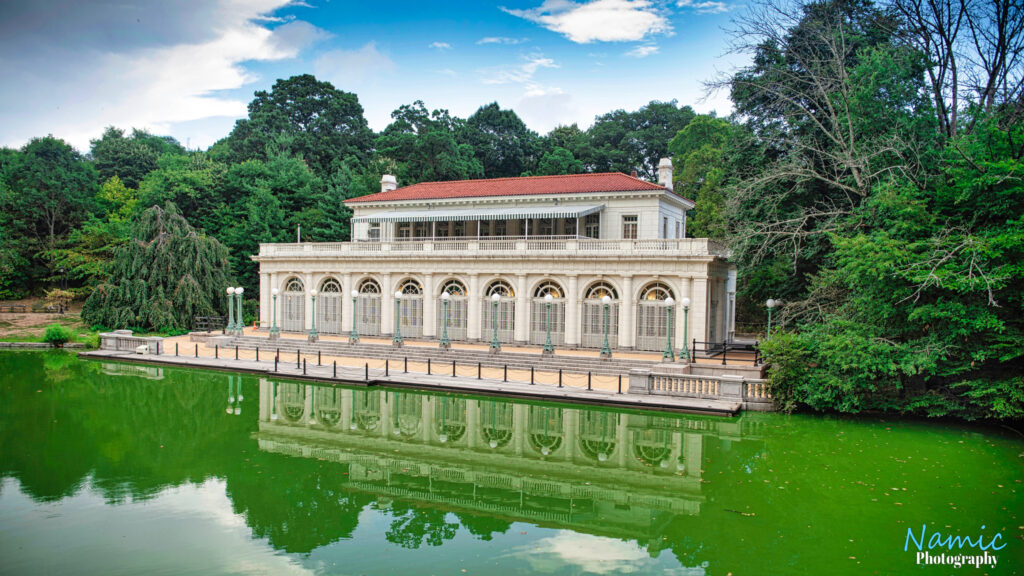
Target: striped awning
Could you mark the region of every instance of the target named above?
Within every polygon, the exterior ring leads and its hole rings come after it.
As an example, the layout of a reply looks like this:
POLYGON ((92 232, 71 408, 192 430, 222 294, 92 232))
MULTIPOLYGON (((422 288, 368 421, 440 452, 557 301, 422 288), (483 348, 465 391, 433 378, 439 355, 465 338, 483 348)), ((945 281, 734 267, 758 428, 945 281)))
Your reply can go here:
POLYGON ((577 205, 511 208, 490 208, 427 210, 392 211, 351 218, 352 223, 427 222, 510 220, 546 218, 578 218, 599 212, 605 207, 601 205, 577 205))

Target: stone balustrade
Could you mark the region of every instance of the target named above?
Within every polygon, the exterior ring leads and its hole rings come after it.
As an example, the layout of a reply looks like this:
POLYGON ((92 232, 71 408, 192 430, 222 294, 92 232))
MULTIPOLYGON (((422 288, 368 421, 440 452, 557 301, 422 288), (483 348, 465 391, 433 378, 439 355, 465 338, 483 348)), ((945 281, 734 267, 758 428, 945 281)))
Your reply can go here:
POLYGON ((139 346, 147 345, 146 354, 160 355, 163 351, 163 338, 159 337, 144 337, 134 336, 132 330, 116 330, 111 333, 100 333, 100 349, 104 350, 123 351, 136 351, 139 346))
POLYGON ((294 258, 333 258, 337 257, 356 258, 363 256, 367 258, 379 258, 386 255, 400 255, 412 253, 425 257, 435 256, 439 257, 464 256, 468 253, 482 255, 538 255, 648 256, 659 255, 689 257, 728 257, 728 251, 723 244, 706 238, 613 240, 557 237, 462 237, 458 238, 433 239, 427 238, 380 241, 314 243, 262 243, 257 259, 281 257, 294 258))
POLYGON ((640 368, 630 370, 628 393, 722 400, 734 400, 743 403, 743 409, 752 410, 773 410, 773 402, 764 380, 750 378, 746 376, 725 374, 716 376, 689 373, 690 365, 657 367, 653 369, 640 368))

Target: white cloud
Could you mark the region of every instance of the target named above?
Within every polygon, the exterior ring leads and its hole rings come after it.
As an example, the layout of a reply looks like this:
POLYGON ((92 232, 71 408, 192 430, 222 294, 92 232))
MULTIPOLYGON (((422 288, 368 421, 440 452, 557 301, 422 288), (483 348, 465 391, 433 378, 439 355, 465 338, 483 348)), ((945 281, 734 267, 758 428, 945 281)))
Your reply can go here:
POLYGON ((568 531, 559 531, 553 536, 541 539, 527 549, 516 549, 512 553, 524 555, 534 573, 545 573, 562 572, 566 565, 578 567, 580 572, 591 574, 664 574, 668 576, 704 576, 706 565, 694 567, 667 567, 661 564, 646 551, 634 542, 630 542, 568 531))
POLYGON ((700 14, 714 14, 723 13, 729 11, 731 6, 723 2, 708 0, 678 0, 677 6, 683 8, 689 8, 700 14))
POLYGON ((528 41, 528 38, 495 37, 484 37, 477 41, 476 44, 481 45, 491 44, 512 45, 520 44, 528 41))
POLYGON ((564 36, 573 42, 584 44, 592 42, 638 41, 656 34, 671 34, 672 28, 666 16, 649 0, 594 0, 583 3, 577 3, 570 0, 546 0, 539 8, 524 10, 501 8, 508 13, 532 21, 564 36))
POLYGON ((451 44, 444 42, 434 42, 428 45, 431 48, 441 50, 447 50, 452 48, 451 44))
POLYGON ((642 58, 659 52, 658 46, 650 45, 638 46, 626 52, 625 55, 636 58, 642 58))
MULTIPOLYGON (((75 2, 63 8, 43 5, 34 9, 61 14, 49 20, 23 6, 17 22, 0 26, 0 76, 6 79, 0 87, 0 144, 18 146, 32 137, 50 133, 65 139, 81 150, 88 149, 89 138, 98 137, 105 126, 138 127, 165 134, 171 125, 215 117, 240 117, 246 114, 246 101, 219 92, 239 89, 257 78, 242 66, 246 61, 272 61, 293 58, 305 47, 328 34, 305 22, 290 22, 272 30, 255 22, 289 4, 288 0, 263 0, 247 3, 225 0, 196 7, 199 12, 182 15, 161 5, 114 7, 99 15, 80 14, 75 2), (137 23, 143 33, 128 34, 113 41, 104 31, 137 23), (54 42, 51 36, 64 33, 66 41, 54 42), (109 16, 113 24, 99 21, 109 16), (77 23, 84 28, 71 33, 77 23)), ((206 146, 213 142, 192 141, 193 146, 206 146)))
POLYGON ((558 64, 552 59, 537 53, 524 57, 523 63, 510 67, 496 67, 483 70, 482 83, 487 84, 500 84, 519 83, 523 84, 531 82, 539 68, 559 68, 558 64))
POLYGON ((369 42, 359 49, 355 50, 333 50, 321 54, 314 63, 314 73, 321 80, 329 80, 337 87, 344 89, 353 84, 360 84, 382 73, 389 72, 395 68, 394 62, 387 56, 379 51, 374 42, 369 42))

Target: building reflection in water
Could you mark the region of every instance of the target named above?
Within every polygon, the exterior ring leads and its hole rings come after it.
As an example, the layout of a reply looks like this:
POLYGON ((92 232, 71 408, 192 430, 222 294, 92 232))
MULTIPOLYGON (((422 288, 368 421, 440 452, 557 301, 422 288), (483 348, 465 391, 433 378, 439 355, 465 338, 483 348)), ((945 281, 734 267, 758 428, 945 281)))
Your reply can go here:
POLYGON ((372 388, 351 389, 264 380, 260 381, 259 449, 269 452, 347 464, 350 487, 380 496, 441 505, 452 510, 487 514, 554 527, 570 527, 596 534, 647 534, 649 553, 660 547, 654 536, 677 515, 697 515, 704 499, 701 493, 701 462, 705 435, 738 439, 752 431, 742 421, 663 414, 635 414, 588 408, 372 388))

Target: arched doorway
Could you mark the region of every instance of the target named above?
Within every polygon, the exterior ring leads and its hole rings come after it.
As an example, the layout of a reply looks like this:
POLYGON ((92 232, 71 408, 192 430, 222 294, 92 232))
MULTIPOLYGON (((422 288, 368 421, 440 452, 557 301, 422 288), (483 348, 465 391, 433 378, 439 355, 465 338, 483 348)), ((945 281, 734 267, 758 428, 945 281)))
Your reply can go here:
POLYGON ((423 290, 419 282, 411 278, 404 281, 399 285, 398 290, 402 295, 399 307, 399 317, 401 333, 404 337, 421 337, 423 333, 423 317, 424 313, 423 290))
POLYGON ((561 346, 564 342, 565 330, 565 293, 561 286, 552 280, 546 280, 536 287, 533 294, 531 309, 531 317, 530 344, 545 344, 547 337, 547 326, 548 320, 546 295, 552 296, 550 307, 550 335, 552 344, 561 346))
POLYGON ((608 296, 611 300, 609 307, 608 328, 608 341, 611 348, 617 348, 618 344, 619 320, 619 310, 620 300, 616 289, 610 283, 599 281, 588 287, 585 293, 583 304, 581 343, 583 347, 598 348, 603 347, 604 339, 604 306, 602 300, 604 296, 608 296))
POLYGON ((342 323, 342 307, 344 299, 340 283, 335 278, 327 278, 321 284, 318 297, 317 314, 317 326, 320 332, 330 334, 340 334, 343 328, 342 323))
POLYGON ((450 279, 443 284, 439 293, 439 301, 437 305, 437 334, 440 339, 445 320, 443 302, 440 302, 440 295, 446 292, 450 295, 449 304, 448 327, 448 335, 451 340, 466 340, 468 332, 468 293, 464 284, 456 279, 450 279))
POLYGON ((484 291, 481 304, 483 324, 481 326, 481 339, 488 341, 492 340, 494 328, 494 305, 491 297, 496 293, 499 297, 497 312, 497 328, 498 340, 503 343, 510 343, 514 341, 515 293, 512 287, 508 282, 499 279, 491 282, 484 291))
POLYGON ((282 330, 293 332, 301 332, 305 330, 305 307, 306 297, 304 283, 298 278, 291 278, 286 281, 284 290, 282 296, 282 330))
POLYGON ((665 301, 670 297, 675 298, 671 288, 660 282, 655 282, 643 287, 637 306, 637 341, 636 346, 637 350, 658 351, 663 351, 666 347, 669 332, 673 327, 668 324, 668 307, 665 301))
POLYGON ((358 287, 358 297, 355 309, 357 330, 360 335, 369 336, 375 336, 381 334, 381 292, 380 285, 370 277, 361 281, 358 287))

